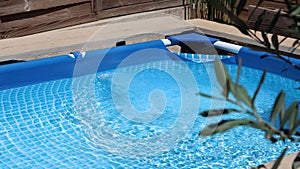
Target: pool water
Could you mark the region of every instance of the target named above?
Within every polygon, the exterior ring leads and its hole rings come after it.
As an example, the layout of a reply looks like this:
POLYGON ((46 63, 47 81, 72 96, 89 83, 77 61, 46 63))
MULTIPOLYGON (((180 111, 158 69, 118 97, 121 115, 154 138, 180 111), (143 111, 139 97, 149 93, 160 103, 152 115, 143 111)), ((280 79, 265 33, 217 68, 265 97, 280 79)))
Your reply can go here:
MULTIPOLYGON (((300 149, 300 143, 280 142, 273 144, 264 139, 264 133, 258 130, 242 127, 236 128, 224 133, 209 137, 201 137, 197 135, 205 125, 220 119, 216 118, 207 119, 199 116, 198 112, 214 107, 231 106, 221 102, 213 101, 195 96, 200 91, 209 94, 218 87, 214 82, 213 63, 200 64, 189 62, 185 62, 189 69, 175 61, 158 61, 154 62, 136 65, 85 76, 42 83, 34 85, 0 91, 0 100, 1 104, 0 113, 0 168, 249 168, 276 159, 286 144, 290 146, 288 153, 295 152, 300 149)), ((268 119, 272 104, 278 92, 284 89, 287 93, 287 104, 299 99, 300 91, 296 90, 300 83, 271 74, 268 74, 256 101, 256 105, 263 118, 268 119)), ((261 71, 243 67, 240 82, 253 94, 260 79, 261 71)), ((227 65, 231 75, 235 76, 237 69, 237 65, 227 65)), ((241 114, 223 115, 222 118, 240 118, 246 116, 241 114)))

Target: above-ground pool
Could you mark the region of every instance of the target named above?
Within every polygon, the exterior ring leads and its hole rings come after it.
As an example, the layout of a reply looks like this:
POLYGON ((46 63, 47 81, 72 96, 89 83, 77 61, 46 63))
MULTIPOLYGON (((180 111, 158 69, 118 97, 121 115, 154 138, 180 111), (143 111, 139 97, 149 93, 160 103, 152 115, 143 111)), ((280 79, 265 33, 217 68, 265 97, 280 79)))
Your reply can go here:
MULTIPOLYGON (((272 143, 266 139, 263 132, 255 129, 244 127, 238 127, 221 134, 208 137, 197 136, 204 126, 221 119, 216 118, 207 119, 198 115, 199 112, 211 108, 229 106, 225 103, 201 98, 196 93, 217 94, 216 90, 218 86, 214 74, 213 63, 209 55, 197 60, 196 55, 182 59, 166 49, 161 41, 152 41, 144 43, 82 53, 75 53, 69 56, 58 56, 53 58, 14 64, 0 67, 0 77, 1 83, 0 100, 1 104, 0 115, 0 168, 247 168, 254 167, 277 158, 286 145, 290 147, 288 153, 297 152, 300 148, 300 143, 282 142, 272 143)), ((268 120, 272 105, 278 93, 282 90, 286 91, 287 105, 299 99, 300 93, 297 89, 300 84, 294 77, 298 77, 299 70, 290 70, 284 74, 275 67, 275 70, 268 69, 275 74, 269 73, 257 98, 256 104, 259 112, 264 119, 268 120)), ((257 58, 245 59, 245 65, 242 69, 240 81, 248 90, 252 94, 255 90, 262 74, 261 67, 265 63, 257 64, 252 62, 257 58)), ((236 60, 236 56, 217 56, 225 63, 231 75, 235 78, 237 70, 236 60)), ((222 119, 246 117, 240 114, 222 115, 222 119)), ((275 59, 276 66, 289 66, 280 64, 275 59)), ((196 40, 198 35, 193 35, 196 40)))

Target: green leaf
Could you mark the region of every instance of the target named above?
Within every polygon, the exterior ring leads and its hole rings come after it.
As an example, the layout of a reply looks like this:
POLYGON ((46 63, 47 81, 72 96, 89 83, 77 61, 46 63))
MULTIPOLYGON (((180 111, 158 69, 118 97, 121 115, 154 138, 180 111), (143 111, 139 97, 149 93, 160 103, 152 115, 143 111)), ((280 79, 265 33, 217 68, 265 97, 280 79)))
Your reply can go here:
POLYGON ((285 148, 275 162, 272 168, 273 169, 277 169, 279 166, 288 148, 289 147, 285 147, 285 148))
POLYGON ((252 100, 246 89, 242 86, 237 84, 232 83, 230 84, 229 85, 230 89, 229 89, 237 100, 240 101, 241 101, 247 105, 248 106, 252 108, 252 100))
POLYGON ((290 130, 290 133, 294 133, 295 132, 297 127, 300 126, 300 119, 296 120, 296 121, 293 128, 290 130))
POLYGON ((252 17, 254 13, 257 9, 264 1, 265 0, 259 0, 259 1, 252 12, 251 13, 248 18, 251 18, 252 17))
POLYGON ((234 109, 217 109, 213 110, 209 110, 201 112, 200 115, 204 117, 217 116, 218 116, 231 113, 236 112, 241 112, 240 110, 234 109))
POLYGON ((221 94, 226 98, 228 98, 230 90, 230 87, 229 87, 232 82, 232 80, 231 79, 227 79, 226 82, 226 86, 227 88, 223 90, 221 94))
POLYGON ((267 169, 265 165, 264 164, 260 164, 262 165, 257 166, 257 169, 267 169))
POLYGON ((283 73, 291 69, 292 68, 285 68, 280 71, 283 72, 283 73))
POLYGON ((244 8, 246 4, 247 0, 240 0, 240 1, 237 7, 236 14, 238 17, 244 8))
POLYGON ((274 132, 271 130, 265 130, 266 134, 265 137, 273 143, 274 143, 278 141, 279 140, 273 137, 274 132))
POLYGON ((274 122, 276 118, 277 114, 279 114, 284 111, 285 107, 284 102, 285 98, 285 94, 282 90, 278 95, 273 106, 270 117, 271 122, 274 123, 274 122))
POLYGON ((279 18, 281 13, 281 9, 279 9, 276 14, 275 14, 271 23, 269 26, 267 31, 268 33, 271 32, 272 28, 273 29, 277 22, 279 18))
POLYGON ((261 5, 264 1, 265 0, 259 0, 259 1, 256 6, 257 7, 261 5))
POLYGON ((239 119, 237 120, 223 120, 219 123, 209 125, 203 128, 199 135, 204 136, 208 136, 219 133, 222 133, 226 131, 235 127, 249 125, 255 122, 251 121, 253 120, 245 119, 239 119))
POLYGON ((297 39, 293 42, 292 47, 293 48, 294 47, 299 43, 299 39, 297 39))
POLYGON ((280 50, 279 49, 278 35, 275 33, 272 35, 271 41, 272 39, 272 43, 276 51, 280 50))
POLYGON ((290 111, 291 113, 289 117, 288 115, 289 119, 289 123, 290 137, 293 134, 291 130, 293 129, 296 124, 298 116, 298 112, 299 108, 298 110, 299 106, 298 107, 299 103, 300 102, 296 101, 292 103, 288 109, 286 114, 288 114, 290 111))
POLYGON ((289 126, 290 124, 289 128, 290 130, 293 128, 294 124, 294 114, 298 114, 298 109, 297 111, 298 103, 297 101, 296 101, 292 103, 284 114, 282 118, 281 116, 280 123, 280 129, 281 129, 285 126, 286 122, 290 121, 289 122, 289 126))
POLYGON ((250 96, 247 91, 243 86, 239 85, 238 88, 238 98, 244 102, 247 106, 252 107, 252 100, 250 96))
POLYGON ((224 98, 220 98, 216 97, 203 93, 197 93, 197 95, 211 99, 220 100, 224 100, 224 98))
POLYGON ((293 162, 292 169, 296 169, 300 168, 300 153, 299 151, 293 162))
POLYGON ((262 75, 257 88, 256 89, 251 102, 252 106, 254 106, 255 100, 260 89, 264 81, 266 75, 266 71, 265 69, 262 75))
POLYGON ((238 69, 237 73, 236 84, 240 83, 239 82, 240 76, 242 65, 242 60, 239 56, 238 61, 238 69))
POLYGON ((226 71, 224 66, 220 60, 219 59, 215 59, 215 64, 214 64, 216 76, 217 76, 218 81, 223 88, 226 88, 226 71))
POLYGON ((261 25, 263 21, 266 14, 266 13, 265 9, 258 17, 254 25, 254 31, 260 30, 259 29, 259 28, 261 25))
POLYGON ((260 55, 260 59, 263 59, 267 57, 271 57, 270 56, 269 54, 265 54, 261 56, 260 55))
POLYGON ((219 59, 215 59, 215 65, 214 63, 215 69, 215 71, 218 81, 222 87, 223 88, 223 92, 222 90, 221 92, 225 98, 227 98, 229 91, 229 86, 232 82, 231 78, 226 68, 223 64, 219 59))
POLYGON ((299 14, 300 12, 300 4, 296 4, 298 5, 293 9, 292 10, 289 15, 291 16, 295 16, 299 14))
POLYGON ((261 31, 261 35, 262 35, 264 41, 264 45, 268 48, 270 48, 270 43, 268 38, 265 32, 261 31))

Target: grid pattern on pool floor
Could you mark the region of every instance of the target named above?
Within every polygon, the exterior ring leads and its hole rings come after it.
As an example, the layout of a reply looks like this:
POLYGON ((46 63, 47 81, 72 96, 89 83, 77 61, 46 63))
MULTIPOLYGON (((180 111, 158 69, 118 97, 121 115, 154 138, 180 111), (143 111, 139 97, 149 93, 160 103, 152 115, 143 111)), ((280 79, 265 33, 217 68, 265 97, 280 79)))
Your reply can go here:
MULTIPOLYGON (((236 129, 221 136, 214 136, 200 143, 197 134, 199 127, 194 128, 190 135, 179 143, 176 147, 168 152, 163 153, 153 157, 142 157, 138 158, 122 157, 108 152, 104 149, 93 144, 93 141, 82 128, 82 125, 77 117, 73 102, 71 85, 72 86, 73 79, 65 79, 2 91, 0 93, 0 102, 1 106, 0 113, 0 168, 105 168, 152 168, 156 167, 165 168, 189 168, 194 167, 213 168, 217 168, 254 166, 273 159, 280 153, 283 143, 279 143, 272 145, 266 141, 261 141, 262 137, 257 140, 252 140, 253 144, 244 144, 245 139, 243 135, 237 136, 235 132, 239 132, 240 129, 236 129), (252 152, 243 152, 245 148, 252 149, 252 152), (234 138, 238 142, 232 143, 229 138, 234 138), (265 157, 265 159, 259 159, 258 157, 265 157)), ((300 84, 271 74, 265 82, 272 85, 279 84, 283 85, 293 88, 300 84)), ((124 68, 124 71, 141 66, 149 68, 154 68, 158 65, 172 68, 173 62, 164 61, 124 68)), ((260 71, 252 70, 245 75, 242 75, 245 79, 260 75, 260 71)), ((244 130, 248 137, 257 135, 257 132, 253 130, 244 130)), ((199 66, 189 62, 191 67, 196 73, 199 66)), ((292 92, 293 98, 299 97, 299 92, 292 92)), ((300 143, 292 145, 296 149, 300 149, 300 143)), ((100 73, 98 77, 105 73, 112 75, 113 71, 100 73)), ((236 71, 236 67, 230 67, 230 71, 236 71)), ((88 76, 79 78, 84 82, 88 76)), ((202 118, 197 119, 200 127, 202 118)))

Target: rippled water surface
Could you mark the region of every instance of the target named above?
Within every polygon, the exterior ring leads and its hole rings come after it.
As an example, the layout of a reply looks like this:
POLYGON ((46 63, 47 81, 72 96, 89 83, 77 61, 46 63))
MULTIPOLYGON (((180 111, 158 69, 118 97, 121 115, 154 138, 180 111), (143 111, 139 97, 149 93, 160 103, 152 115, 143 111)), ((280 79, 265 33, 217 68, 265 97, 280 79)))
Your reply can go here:
MULTIPOLYGON (((199 131, 206 125, 221 119, 207 119, 198 116, 198 112, 213 107, 223 107, 224 103, 204 99, 195 95, 199 91, 214 95, 218 86, 215 82, 212 63, 202 64, 187 62, 187 67, 174 61, 158 61, 140 65, 132 66, 71 79, 65 79, 12 89, 0 91, 0 168, 249 168, 274 159, 278 156, 285 145, 290 145, 289 153, 294 152, 300 149, 300 143, 285 143, 280 142, 273 144, 264 139, 264 134, 260 131, 243 127, 239 127, 222 134, 204 138, 198 136, 199 131)), ((268 74, 256 103, 263 118, 268 119, 272 104, 278 92, 283 89, 287 92, 287 104, 299 98, 300 91, 294 89, 300 86, 300 83, 274 75, 268 74)), ((243 68, 240 82, 245 85, 252 95, 263 72, 248 68, 243 68)), ((233 77, 238 68, 234 65, 226 65, 233 77)), ((240 118, 245 116, 238 114, 221 117, 224 118, 240 118)))

